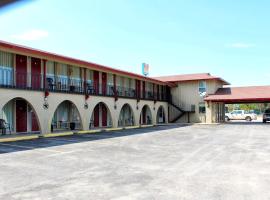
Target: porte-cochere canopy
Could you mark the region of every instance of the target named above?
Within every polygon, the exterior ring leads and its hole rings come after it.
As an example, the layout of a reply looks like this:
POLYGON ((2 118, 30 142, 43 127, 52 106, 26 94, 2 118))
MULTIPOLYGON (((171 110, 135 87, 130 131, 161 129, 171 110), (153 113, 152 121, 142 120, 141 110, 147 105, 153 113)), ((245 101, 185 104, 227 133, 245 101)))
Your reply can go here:
POLYGON ((216 92, 216 93, 212 95, 209 95, 203 100, 208 101, 216 102, 231 103, 261 103, 270 102, 270 86, 252 86, 248 87, 237 87, 219 88, 216 92))

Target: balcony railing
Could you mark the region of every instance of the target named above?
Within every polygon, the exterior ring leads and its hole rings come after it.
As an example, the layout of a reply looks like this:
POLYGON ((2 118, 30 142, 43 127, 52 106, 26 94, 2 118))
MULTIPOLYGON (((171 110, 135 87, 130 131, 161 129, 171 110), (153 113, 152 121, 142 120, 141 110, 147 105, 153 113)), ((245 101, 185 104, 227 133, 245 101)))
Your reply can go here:
POLYGON ((131 88, 118 86, 117 85, 115 89, 114 86, 110 84, 99 84, 89 80, 85 81, 79 78, 75 78, 64 76, 47 74, 45 78, 42 74, 23 73, 9 69, 4 68, 0 67, 0 87, 33 90, 46 90, 56 92, 60 92, 73 93, 94 95, 107 96, 114 96, 130 98, 165 101, 167 101, 166 94, 157 93, 153 93, 153 91, 145 91, 145 94, 136 94, 135 88, 131 88))

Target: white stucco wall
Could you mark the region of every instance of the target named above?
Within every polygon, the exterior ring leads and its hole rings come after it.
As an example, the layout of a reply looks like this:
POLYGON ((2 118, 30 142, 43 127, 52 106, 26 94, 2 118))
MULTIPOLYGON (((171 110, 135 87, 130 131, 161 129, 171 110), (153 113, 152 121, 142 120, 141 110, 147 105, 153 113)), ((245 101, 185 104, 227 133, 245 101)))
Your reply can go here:
POLYGON ((36 113, 41 133, 49 133, 50 131, 51 120, 52 120, 54 113, 57 108, 62 102, 67 100, 72 102, 77 108, 81 116, 82 130, 88 130, 91 117, 93 111, 95 106, 100 102, 102 102, 106 104, 109 110, 110 115, 111 113, 113 127, 118 127, 118 122, 119 116, 122 106, 127 103, 130 105, 133 111, 135 120, 135 125, 139 125, 140 114, 143 106, 148 105, 151 111, 153 124, 156 124, 156 119, 157 111, 160 106, 163 106, 165 113, 166 118, 166 122, 168 122, 168 103, 157 101, 155 104, 154 101, 142 100, 138 102, 136 99, 120 98, 115 102, 115 99, 112 97, 94 96, 90 96, 86 101, 84 95, 51 92, 48 98, 49 109, 43 109, 44 97, 44 91, 32 91, 12 89, 6 89, 0 88, 0 112, 5 104, 12 100, 16 98, 20 98, 24 99, 32 106, 35 113, 36 113), (88 103, 88 109, 83 108, 85 103, 88 103))
MULTIPOLYGON (((190 113, 189 120, 190 118, 190 122, 195 123, 206 122, 206 114, 204 113, 199 113, 199 104, 200 102, 204 103, 204 98, 199 95, 199 82, 198 80, 196 81, 190 81, 182 82, 177 84, 177 87, 171 88, 172 100, 174 104, 187 111, 191 109, 191 105, 195 105, 195 113, 190 113)), ((209 94, 214 94, 218 88, 223 87, 222 83, 221 81, 213 80, 206 80, 206 93, 209 94)), ((170 116, 172 120, 179 112, 176 110, 172 108, 171 110, 170 108, 170 116)), ((188 115, 186 114, 181 118, 177 121, 180 122, 188 122, 188 115)))

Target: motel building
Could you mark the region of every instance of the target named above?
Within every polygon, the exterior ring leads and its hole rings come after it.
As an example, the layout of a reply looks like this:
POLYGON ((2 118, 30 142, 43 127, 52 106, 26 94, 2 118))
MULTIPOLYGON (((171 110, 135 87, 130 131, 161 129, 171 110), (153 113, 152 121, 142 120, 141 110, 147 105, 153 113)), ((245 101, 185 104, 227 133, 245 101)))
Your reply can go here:
POLYGON ((165 82, 132 73, 111 68, 97 64, 50 53, 0 41, 0 108, 1 114, 0 119, 4 120, 8 125, 7 134, 12 133, 37 133, 42 134, 58 132, 69 130, 76 131, 85 131, 99 128, 137 126, 151 125, 168 123, 168 94, 170 85, 165 82))
POLYGON ((144 126, 171 123, 204 123, 223 122, 225 114, 225 100, 220 97, 229 83, 221 78, 213 76, 207 73, 158 77, 152 78, 77 59, 0 41, 0 122, 4 121, 7 127, 6 134, 13 134, 32 133, 43 134, 60 132, 70 130, 74 132, 96 129, 136 126, 144 126))

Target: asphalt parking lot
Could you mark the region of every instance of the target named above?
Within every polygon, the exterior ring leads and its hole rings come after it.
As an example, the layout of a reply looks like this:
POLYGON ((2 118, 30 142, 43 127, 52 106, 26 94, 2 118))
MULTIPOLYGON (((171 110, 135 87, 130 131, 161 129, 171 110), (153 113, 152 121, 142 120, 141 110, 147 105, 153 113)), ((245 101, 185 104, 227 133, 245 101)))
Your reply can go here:
POLYGON ((254 123, 231 123, 222 125, 202 125, 184 126, 174 125, 94 134, 41 139, 36 140, 5 143, 0 143, 0 199, 11 200, 24 199, 22 200, 61 199, 87 200, 110 199, 128 200, 133 199, 154 200, 158 199, 175 200, 209 200, 213 199, 242 200, 256 199, 261 200, 270 199, 270 124, 254 123))

